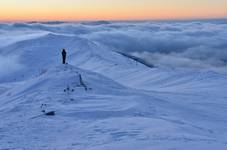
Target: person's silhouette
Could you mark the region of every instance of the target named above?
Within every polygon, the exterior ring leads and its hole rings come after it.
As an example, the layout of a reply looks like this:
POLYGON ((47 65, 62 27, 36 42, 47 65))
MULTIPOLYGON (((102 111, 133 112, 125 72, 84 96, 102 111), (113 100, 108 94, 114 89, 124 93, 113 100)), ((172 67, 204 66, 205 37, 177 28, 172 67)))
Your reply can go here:
POLYGON ((66 56, 67 54, 64 48, 62 51, 62 63, 65 64, 66 62, 66 56))

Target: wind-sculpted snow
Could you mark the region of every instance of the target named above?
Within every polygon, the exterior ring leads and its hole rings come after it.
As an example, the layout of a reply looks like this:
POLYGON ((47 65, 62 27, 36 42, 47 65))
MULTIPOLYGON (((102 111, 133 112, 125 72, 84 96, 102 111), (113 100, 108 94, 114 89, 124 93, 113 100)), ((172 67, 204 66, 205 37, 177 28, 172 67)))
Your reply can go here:
POLYGON ((226 69, 226 28, 227 24, 225 20, 217 21, 153 22, 108 22, 104 21, 76 23, 58 22, 37 22, 0 24, 0 149, 47 150, 57 149, 64 150, 100 150, 113 149, 148 150, 152 149, 201 150, 225 149, 227 145, 227 104, 226 97, 227 82, 226 69), (67 64, 61 64, 61 51, 64 47, 67 52, 67 64), (55 111, 55 116, 47 116, 46 113, 55 111))
MULTIPOLYGON (((32 149, 36 150, 41 149, 45 150, 54 149, 104 149, 130 149, 137 150, 138 148, 149 149, 168 149, 172 148, 179 149, 222 149, 226 147, 226 110, 224 97, 219 95, 195 94, 187 94, 156 92, 126 87, 113 80, 99 74, 77 68, 69 64, 55 66, 43 71, 40 75, 24 82, 15 83, 14 85, 5 85, 6 90, 1 94, 0 109, 0 114, 2 121, 0 123, 0 140, 2 149, 32 149), (43 111, 48 112, 55 111, 55 116, 44 116, 43 111)), ((135 78, 132 82, 137 82, 135 78)))

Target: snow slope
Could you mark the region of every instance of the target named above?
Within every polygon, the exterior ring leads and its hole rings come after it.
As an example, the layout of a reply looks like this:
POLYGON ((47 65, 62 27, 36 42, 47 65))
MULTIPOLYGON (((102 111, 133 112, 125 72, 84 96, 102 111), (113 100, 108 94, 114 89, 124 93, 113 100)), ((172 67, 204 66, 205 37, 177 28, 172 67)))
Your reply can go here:
POLYGON ((227 149, 227 103, 226 99, 227 77, 218 73, 185 69, 151 68, 118 54, 115 49, 106 46, 75 35, 61 35, 52 33, 36 38, 23 40, 1 48, 1 56, 19 55, 19 63, 23 68, 0 78, 0 149, 51 150, 57 149, 61 150, 76 149, 98 150, 115 149, 158 149, 184 149, 188 150, 215 149, 227 149), (69 55, 68 59, 69 65, 60 65, 60 51, 63 47, 67 49, 69 55), (42 114, 41 110, 57 112, 55 116, 47 116, 43 115, 36 118, 32 117, 42 114), (81 83, 80 75, 83 82, 86 86, 81 83))
MULTIPOLYGON (((179 97, 185 98, 184 94, 179 96, 173 95, 179 100, 171 100, 171 94, 147 92, 134 90, 123 86, 110 79, 98 74, 76 68, 70 65, 60 65, 52 68, 36 78, 23 82, 1 95, 1 117, 3 121, 1 124, 1 143, 2 149, 63 149, 114 149, 118 148, 123 149, 138 149, 141 145, 145 149, 155 148, 159 149, 175 147, 185 149, 190 145, 189 149, 193 148, 198 149, 204 148, 224 147, 226 141, 223 140, 226 120, 226 114, 220 116, 219 112, 208 113, 206 109, 199 110, 199 105, 190 104, 190 101, 184 102, 180 102, 179 97), (56 111, 56 116, 52 117, 43 116, 33 119, 31 117, 41 114, 41 104, 47 104, 45 111, 56 111), (79 75, 80 73, 85 83, 88 87, 87 91, 80 84, 79 75), (165 145, 161 146, 163 141, 165 145), (68 88, 69 90, 63 91, 68 88)), ((209 105, 211 108, 216 106, 209 105)))

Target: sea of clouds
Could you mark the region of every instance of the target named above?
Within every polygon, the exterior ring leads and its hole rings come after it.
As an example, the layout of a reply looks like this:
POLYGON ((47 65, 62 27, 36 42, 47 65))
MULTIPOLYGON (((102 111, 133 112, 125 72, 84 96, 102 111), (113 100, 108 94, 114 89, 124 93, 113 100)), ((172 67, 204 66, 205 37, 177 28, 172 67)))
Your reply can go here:
MULTIPOLYGON (((103 44, 109 47, 110 50, 116 50, 141 58, 147 63, 156 66, 161 66, 175 68, 192 68, 209 70, 227 74, 227 20, 197 20, 193 21, 163 21, 119 22, 106 22, 108 21, 67 23, 61 22, 41 22, 19 23, 0 23, 0 58, 3 59, 1 52, 1 48, 19 41, 40 37, 49 33, 58 34, 68 36, 76 36, 88 39, 89 40, 103 44)), ((0 66, 7 66, 6 62, 9 63, 10 68, 18 68, 12 66, 17 65, 16 61, 5 61, 0 60, 0 66)), ((15 56, 12 57, 8 56, 12 60, 15 56)))

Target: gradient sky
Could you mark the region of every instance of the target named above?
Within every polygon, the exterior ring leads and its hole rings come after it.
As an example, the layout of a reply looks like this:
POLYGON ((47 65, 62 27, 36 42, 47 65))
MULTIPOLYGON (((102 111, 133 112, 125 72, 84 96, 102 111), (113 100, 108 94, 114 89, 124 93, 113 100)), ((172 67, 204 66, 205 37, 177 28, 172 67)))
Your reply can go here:
POLYGON ((142 20, 151 19, 183 19, 206 18, 227 18, 227 0, 0 0, 0 20, 3 21, 43 20, 133 20, 138 19, 142 20))

